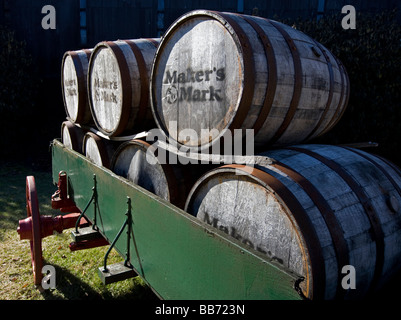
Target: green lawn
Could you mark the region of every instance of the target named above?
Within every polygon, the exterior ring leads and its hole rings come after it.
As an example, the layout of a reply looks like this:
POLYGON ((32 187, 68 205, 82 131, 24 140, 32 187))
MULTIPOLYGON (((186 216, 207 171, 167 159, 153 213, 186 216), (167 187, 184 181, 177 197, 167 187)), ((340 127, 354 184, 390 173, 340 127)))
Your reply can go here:
MULTIPOLYGON (((41 215, 57 215, 61 213, 51 208, 50 198, 57 188, 52 183, 50 168, 45 169, 24 164, 9 162, 0 162, 0 300, 14 300, 77 299, 155 299, 155 295, 139 277, 104 286, 101 282, 97 274, 98 267, 102 266, 104 256, 109 246, 73 252, 69 251, 68 244, 72 241, 69 234, 72 230, 66 230, 60 235, 48 237, 42 240, 44 263, 56 267, 56 288, 48 290, 34 287, 30 254, 29 241, 21 241, 16 231, 20 219, 26 218, 25 197, 25 179, 27 175, 35 176, 41 215)), ((108 264, 123 260, 114 249, 109 257, 108 264)))

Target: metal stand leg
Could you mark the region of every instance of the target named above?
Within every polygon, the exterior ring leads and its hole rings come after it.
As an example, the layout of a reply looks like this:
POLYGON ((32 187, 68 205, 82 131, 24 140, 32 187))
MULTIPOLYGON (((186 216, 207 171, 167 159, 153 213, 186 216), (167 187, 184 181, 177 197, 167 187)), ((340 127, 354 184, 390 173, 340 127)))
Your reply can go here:
POLYGON ((99 268, 98 273, 103 283, 107 284, 123 280, 137 276, 137 274, 134 270, 130 262, 130 247, 132 227, 131 200, 128 196, 127 203, 128 209, 126 213, 126 219, 109 248, 105 255, 104 260, 103 268, 99 268), (107 265, 107 261, 109 254, 123 232, 127 226, 127 235, 126 258, 123 263, 118 263, 111 265, 107 265))
POLYGON ((92 196, 88 203, 77 220, 75 227, 75 230, 71 233, 72 239, 76 242, 80 242, 90 240, 99 239, 103 237, 98 230, 97 223, 98 202, 97 195, 97 186, 96 175, 93 175, 94 185, 92 189, 92 196), (79 228, 79 223, 81 219, 84 215, 93 201, 94 208, 94 214, 93 225, 85 228, 79 228))

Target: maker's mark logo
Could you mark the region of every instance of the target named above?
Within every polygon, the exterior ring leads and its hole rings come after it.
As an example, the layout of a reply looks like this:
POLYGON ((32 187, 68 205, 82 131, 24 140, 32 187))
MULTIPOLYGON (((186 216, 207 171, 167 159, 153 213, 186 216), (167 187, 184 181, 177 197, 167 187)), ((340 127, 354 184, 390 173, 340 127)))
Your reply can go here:
POLYGON ((218 68, 215 67, 208 70, 201 70, 195 71, 189 68, 184 72, 180 73, 176 70, 173 71, 167 70, 162 84, 171 85, 165 90, 164 98, 170 105, 178 101, 192 101, 196 102, 215 101, 219 102, 224 100, 223 93, 221 89, 221 84, 225 79, 225 68, 218 68))
POLYGON ((178 92, 177 88, 173 85, 167 89, 165 98, 168 103, 171 104, 175 103, 177 100, 178 96, 178 92))

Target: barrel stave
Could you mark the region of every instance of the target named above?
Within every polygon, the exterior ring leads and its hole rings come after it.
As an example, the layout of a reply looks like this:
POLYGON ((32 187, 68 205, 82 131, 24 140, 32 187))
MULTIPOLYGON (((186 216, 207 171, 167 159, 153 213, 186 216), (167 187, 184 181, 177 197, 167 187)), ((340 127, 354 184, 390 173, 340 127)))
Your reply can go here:
POLYGON ((348 80, 336 59, 328 50, 306 35, 283 24, 263 18, 229 13, 213 12, 201 10, 189 13, 183 16, 169 28, 159 47, 153 67, 151 88, 152 92, 152 110, 157 124, 169 138, 187 146, 205 150, 222 137, 218 133, 212 140, 207 137, 189 141, 179 136, 180 131, 189 128, 195 130, 199 138, 201 130, 248 129, 255 128, 255 145, 262 146, 269 144, 280 145, 303 141, 316 137, 330 129, 343 113, 347 99, 342 97, 348 94, 348 80), (216 63, 219 68, 224 68, 225 78, 222 83, 207 83, 219 89, 219 101, 200 101, 194 99, 188 90, 201 92, 208 88, 194 82, 190 87, 184 82, 171 84, 166 81, 166 75, 175 71, 184 75, 188 66, 195 70, 205 70, 213 68, 216 63), (171 127, 170 121, 177 122, 178 132, 171 127), (188 96, 192 98, 188 101, 182 101, 188 96), (206 47, 204 38, 209 39, 206 47), (214 35, 208 38, 209 33, 214 35))
POLYGON ((113 141, 105 139, 92 132, 87 132, 83 138, 82 149, 83 154, 87 157, 93 162, 98 165, 110 169, 113 155, 120 143, 116 141, 113 141))
POLYGON ((87 96, 87 85, 86 81, 89 61, 93 49, 83 49, 76 51, 67 51, 64 55, 62 60, 61 81, 62 93, 64 105, 67 117, 74 123, 85 124, 92 124, 92 117, 89 106, 87 96))
POLYGON ((154 122, 149 105, 149 82, 150 72, 154 56, 159 39, 136 39, 134 40, 124 40, 101 42, 96 45, 89 63, 88 79, 89 97, 90 108, 96 125, 102 133, 111 137, 150 129, 154 127, 154 122))
POLYGON ((79 127, 73 123, 69 121, 64 121, 61 126, 61 142, 68 148, 77 152, 82 153, 82 144, 83 138, 86 132, 86 130, 79 127))
POLYGON ((315 299, 322 298, 326 299, 343 298, 347 299, 360 298, 379 288, 398 271, 401 264, 401 250, 398 244, 401 240, 401 224, 400 209, 397 204, 401 201, 400 190, 400 176, 396 167, 385 160, 356 149, 319 145, 302 145, 279 150, 271 150, 260 155, 277 160, 270 165, 256 166, 254 172, 250 171, 245 175, 236 175, 235 166, 226 166, 212 171, 202 177, 192 189, 186 203, 186 210, 207 222, 221 221, 225 231, 235 228, 239 236, 248 240, 244 243, 259 247, 275 256, 287 267, 305 277, 305 281, 300 286, 307 297, 315 299), (353 265, 356 271, 356 290, 343 290, 341 282, 344 276, 341 269, 346 265, 353 265), (288 251, 288 240, 280 240, 284 236, 289 236, 294 230, 298 232, 297 247, 288 251), (288 252, 304 261, 302 267, 288 259, 288 252), (279 181, 270 179, 267 184, 259 179, 262 175, 259 170, 279 181), (295 215, 293 206, 295 201, 299 203, 303 213, 295 215), (269 203, 280 202, 282 207, 269 207, 262 202, 269 203), (292 220, 292 224, 280 224, 280 219, 288 219, 292 220), (316 251, 320 251, 321 261, 316 261, 316 251), (256 192, 259 188, 265 190, 265 194, 256 192), (316 238, 309 238, 312 229, 316 238), (306 231, 305 226, 309 224, 312 228, 306 231), (278 244, 287 248, 277 249, 278 244), (239 183, 246 184, 238 189, 239 183), (290 228, 283 231, 278 228, 290 228), (282 185, 278 190, 278 182, 282 185), (266 227, 269 222, 272 227, 266 227))
POLYGON ((197 165, 184 165, 164 163, 156 154, 149 143, 136 139, 124 143, 120 145, 114 154, 111 165, 112 171, 162 198, 180 208, 184 207, 186 198, 192 185, 201 174, 208 170, 209 166, 204 167, 197 165))

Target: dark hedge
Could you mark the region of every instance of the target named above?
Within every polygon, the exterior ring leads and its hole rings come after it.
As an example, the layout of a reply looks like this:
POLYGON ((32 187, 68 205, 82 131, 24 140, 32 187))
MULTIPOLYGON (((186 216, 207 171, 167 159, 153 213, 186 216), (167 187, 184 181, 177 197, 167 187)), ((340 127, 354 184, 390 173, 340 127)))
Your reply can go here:
POLYGON ((16 39, 14 32, 4 27, 0 26, 0 154, 10 156, 16 154, 20 154, 21 150, 30 146, 31 137, 36 133, 32 131, 35 113, 38 86, 40 82, 34 75, 32 58, 26 48, 25 42, 16 39))
MULTIPOLYGON (((323 136, 310 142, 315 143, 342 144, 347 143, 373 141, 379 143, 379 147, 366 150, 370 152, 377 153, 401 165, 400 139, 401 135, 401 127, 399 123, 401 118, 401 27, 396 18, 397 11, 388 11, 378 14, 357 12, 355 29, 344 30, 341 26, 342 14, 327 15, 318 20, 285 20, 275 18, 304 32, 324 45, 341 60, 347 70, 350 80, 351 90, 348 108, 335 128, 323 136)), ((48 137, 45 132, 46 123, 41 123, 35 114, 38 109, 38 92, 41 82, 33 71, 35 66, 24 42, 16 40, 13 32, 0 26, 0 153, 11 153, 21 151, 20 141, 29 139, 33 135, 43 134, 47 144, 48 137), (42 128, 34 132, 35 128, 42 128)))
POLYGON ((401 27, 396 19, 397 11, 385 11, 379 14, 357 13, 356 18, 356 29, 342 29, 341 22, 344 15, 340 14, 325 16, 319 20, 303 20, 299 19, 295 21, 283 20, 282 21, 307 34, 328 48, 345 66, 349 76, 351 87, 350 99, 346 112, 335 128, 323 136, 311 142, 338 144, 372 141, 379 143, 379 147, 367 149, 364 151, 380 154, 401 166, 401 127, 400 123, 401 117, 401 27))

